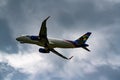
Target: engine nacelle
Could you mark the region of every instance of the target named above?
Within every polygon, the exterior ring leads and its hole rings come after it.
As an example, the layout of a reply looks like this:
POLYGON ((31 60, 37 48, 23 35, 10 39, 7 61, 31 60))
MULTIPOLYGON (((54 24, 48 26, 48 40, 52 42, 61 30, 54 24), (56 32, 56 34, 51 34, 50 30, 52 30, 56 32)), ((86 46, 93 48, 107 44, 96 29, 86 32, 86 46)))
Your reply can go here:
POLYGON ((44 49, 45 48, 40 48, 39 51, 39 52, 44 53, 48 53, 51 52, 44 49))

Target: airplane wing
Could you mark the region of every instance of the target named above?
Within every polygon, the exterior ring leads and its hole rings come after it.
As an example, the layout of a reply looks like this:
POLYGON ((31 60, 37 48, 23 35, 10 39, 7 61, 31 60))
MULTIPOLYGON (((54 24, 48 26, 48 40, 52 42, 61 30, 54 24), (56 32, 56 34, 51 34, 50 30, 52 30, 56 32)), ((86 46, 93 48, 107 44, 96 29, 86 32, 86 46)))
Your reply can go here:
POLYGON ((65 59, 70 60, 72 58, 74 57, 72 56, 69 58, 68 58, 64 56, 55 50, 53 49, 50 51, 57 55, 65 59))
MULTIPOLYGON (((39 33, 40 41, 42 41, 45 46, 44 47, 49 49, 48 46, 49 42, 47 37, 47 33, 46 22, 50 16, 46 18, 42 23, 41 28, 39 33)), ((65 59, 70 60, 73 56, 69 58, 66 57, 59 53, 55 50, 54 49, 50 49, 50 51, 59 56, 65 59)))
POLYGON ((41 28, 39 34, 40 40, 44 42, 46 44, 50 43, 49 42, 47 38, 47 33, 46 22, 50 16, 46 18, 42 23, 41 28))

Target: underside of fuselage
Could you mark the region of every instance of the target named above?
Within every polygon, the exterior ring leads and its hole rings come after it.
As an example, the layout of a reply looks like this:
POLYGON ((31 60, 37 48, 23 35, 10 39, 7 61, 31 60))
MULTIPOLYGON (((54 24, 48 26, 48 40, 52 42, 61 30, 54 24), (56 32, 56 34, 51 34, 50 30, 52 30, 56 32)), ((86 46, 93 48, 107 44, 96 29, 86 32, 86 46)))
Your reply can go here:
MULTIPOLYGON (((75 46, 72 42, 71 40, 71 42, 67 40, 62 40, 52 39, 48 39, 49 43, 48 46, 51 48, 75 48, 75 46)), ((40 46, 45 47, 44 42, 44 41, 37 38, 34 38, 34 39, 29 36, 30 37, 26 36, 24 36, 19 39, 20 43, 34 44, 40 46)))
MULTIPOLYGON (((60 40, 52 39, 48 39, 49 41, 49 45, 48 43, 49 48, 75 48, 75 46, 71 43, 66 40, 60 40)), ((36 44, 36 45, 44 47, 45 46, 42 41, 39 41, 31 40, 30 39, 29 44, 36 44)), ((28 43, 28 42, 27 41, 27 43, 28 43)))
POLYGON ((66 40, 62 40, 52 39, 48 39, 49 41, 50 46, 52 46, 58 48, 75 48, 75 45, 72 43, 66 40))

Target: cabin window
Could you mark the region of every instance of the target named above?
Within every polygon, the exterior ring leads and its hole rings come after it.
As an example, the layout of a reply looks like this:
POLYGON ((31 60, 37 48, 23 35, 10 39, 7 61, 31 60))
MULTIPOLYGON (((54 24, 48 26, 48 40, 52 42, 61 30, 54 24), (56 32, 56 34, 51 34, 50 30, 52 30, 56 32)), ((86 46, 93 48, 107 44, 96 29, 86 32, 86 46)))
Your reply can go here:
POLYGON ((31 40, 39 40, 38 36, 31 36, 31 38, 30 36, 31 40))

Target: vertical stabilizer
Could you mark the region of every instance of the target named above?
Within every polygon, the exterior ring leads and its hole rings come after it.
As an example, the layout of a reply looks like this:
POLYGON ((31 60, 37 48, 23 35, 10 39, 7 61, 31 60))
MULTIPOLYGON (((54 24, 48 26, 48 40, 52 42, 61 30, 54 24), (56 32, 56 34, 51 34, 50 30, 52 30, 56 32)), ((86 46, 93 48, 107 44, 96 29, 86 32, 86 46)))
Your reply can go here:
POLYGON ((91 32, 88 32, 76 40, 75 41, 76 44, 80 45, 85 43, 91 34, 91 32))

